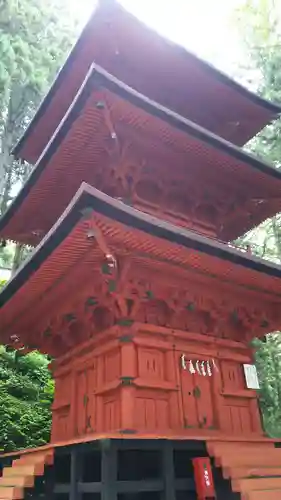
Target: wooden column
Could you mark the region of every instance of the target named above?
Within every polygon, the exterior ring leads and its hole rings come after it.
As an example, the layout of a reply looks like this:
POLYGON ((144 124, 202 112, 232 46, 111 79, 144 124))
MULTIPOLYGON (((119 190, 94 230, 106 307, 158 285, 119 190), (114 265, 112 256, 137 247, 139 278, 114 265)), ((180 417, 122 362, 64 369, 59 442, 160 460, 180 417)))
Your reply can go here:
POLYGON ((110 440, 104 440, 101 444, 102 461, 101 466, 101 500, 117 500, 117 490, 116 486, 117 476, 117 451, 116 446, 114 442, 110 440))
POLYGON ((71 437, 77 435, 77 423, 76 419, 77 407, 77 401, 76 380, 76 372, 74 368, 72 368, 71 373, 69 384, 71 396, 70 403, 69 424, 69 437, 71 437))
POLYGON ((71 459, 70 480, 70 491, 69 500, 80 500, 81 495, 78 491, 78 482, 80 478, 79 475, 79 468, 78 470, 79 465, 80 465, 78 460, 77 459, 77 449, 73 448, 71 452, 71 459))
POLYGON ((173 454, 173 441, 168 441, 164 443, 162 459, 163 458, 162 466, 163 465, 162 473, 163 475, 164 489, 163 500, 176 500, 175 485, 174 463, 173 454))
POLYGON ((134 432, 135 428, 134 418, 135 396, 135 391, 134 380, 137 374, 136 357, 136 348, 131 337, 126 337, 120 338, 121 346, 121 381, 122 385, 121 390, 121 430, 127 432, 134 432))

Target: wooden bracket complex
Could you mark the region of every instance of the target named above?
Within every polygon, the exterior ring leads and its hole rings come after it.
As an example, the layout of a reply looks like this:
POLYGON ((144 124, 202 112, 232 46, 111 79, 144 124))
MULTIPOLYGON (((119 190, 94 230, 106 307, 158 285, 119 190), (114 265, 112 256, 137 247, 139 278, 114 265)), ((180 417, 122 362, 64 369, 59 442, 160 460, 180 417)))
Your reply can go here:
POLYGON ((90 208, 84 211, 83 214, 88 223, 87 232, 87 238, 90 240, 94 240, 102 253, 105 259, 106 268, 103 272, 110 294, 115 300, 118 310, 118 314, 122 317, 128 317, 129 314, 128 309, 128 303, 125 299, 124 295, 128 274, 131 268, 132 262, 128 255, 119 256, 118 260, 109 247, 104 235, 96 222, 93 210, 90 208))
MULTIPOLYGON (((95 240, 97 244, 104 256, 106 260, 107 264, 109 268, 112 272, 117 271, 117 261, 116 259, 110 250, 101 231, 98 227, 93 216, 89 217, 88 226, 87 238, 90 240, 95 240)), ((89 211, 85 212, 85 216, 89 216, 89 211)))
POLYGON ((120 146, 117 134, 114 126, 110 108, 109 107, 107 103, 105 97, 103 100, 99 101, 96 105, 96 107, 102 111, 105 123, 109 131, 111 139, 114 141, 114 147, 116 152, 120 157, 120 146))

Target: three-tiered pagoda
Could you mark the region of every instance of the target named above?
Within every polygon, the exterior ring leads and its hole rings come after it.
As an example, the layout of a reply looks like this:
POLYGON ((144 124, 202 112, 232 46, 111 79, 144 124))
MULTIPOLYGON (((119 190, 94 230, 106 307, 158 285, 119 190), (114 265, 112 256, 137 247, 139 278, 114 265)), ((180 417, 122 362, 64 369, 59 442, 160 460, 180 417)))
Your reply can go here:
POLYGON ((281 173, 240 148, 280 113, 281 108, 249 92, 200 59, 156 34, 123 9, 115 0, 101 1, 27 130, 13 151, 16 157, 35 165, 31 175, 0 222, 0 238, 36 247, 0 295, 0 343, 46 353, 53 358, 51 367, 55 380, 51 444, 0 457, 5 467, 0 482, 0 498, 20 500, 30 495, 61 500, 139 500, 162 499, 275 500, 281 498, 281 450, 263 431, 257 396, 258 383, 250 342, 281 327, 281 267, 244 252, 227 244, 281 209, 281 173))

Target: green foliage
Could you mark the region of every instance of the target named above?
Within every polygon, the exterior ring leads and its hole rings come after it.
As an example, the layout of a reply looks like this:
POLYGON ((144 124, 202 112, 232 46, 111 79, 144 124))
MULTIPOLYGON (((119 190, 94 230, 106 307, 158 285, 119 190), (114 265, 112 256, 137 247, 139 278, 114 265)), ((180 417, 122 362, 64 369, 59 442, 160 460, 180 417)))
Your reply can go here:
POLYGON ((0 292, 1 290, 5 285, 6 284, 6 280, 5 279, 1 279, 3 280, 0 280, 0 292))
POLYGON ((260 381, 261 388, 260 393, 260 402, 263 416, 265 432, 272 437, 281 437, 281 341, 280 334, 273 334, 267 336, 266 342, 262 342, 258 340, 255 341, 256 353, 256 363, 260 381))
MULTIPOLYGON (((259 93, 269 100, 281 103, 281 29, 280 20, 281 4, 280 0, 258 0, 254 2, 246 0, 238 12, 238 24, 245 42, 250 60, 249 72, 254 73, 259 93)), ((256 360, 261 386, 260 400, 264 419, 264 426, 268 434, 274 437, 281 437, 281 342, 280 333, 274 333, 267 336, 266 342, 256 341, 256 360)), ((250 243, 256 255, 280 264, 281 258, 281 213, 266 221, 238 241, 243 245, 250 243)), ((280 119, 267 127, 246 146, 255 154, 271 163, 277 169, 281 168, 281 121, 280 119)))
MULTIPOLYGON (((64 61, 77 34, 76 21, 68 15, 66 0, 0 0, 0 215, 4 212, 29 174, 32 167, 26 163, 15 161, 11 154, 11 150, 29 123, 58 70, 64 61)), ((46 358, 37 353, 21 356, 0 346, 0 448, 6 451, 43 444, 48 440, 50 429, 50 407, 53 395, 53 382, 48 371, 46 358)), ((9 244, 0 248, 0 266, 16 268, 22 259, 26 257, 28 250, 9 244)), ((0 289, 4 284, 4 279, 0 283, 0 289)))
MULTIPOLYGON (((238 11, 237 22, 242 34, 250 61, 250 67, 247 71, 254 72, 259 93, 267 99, 281 103, 281 19, 280 15, 281 9, 281 0, 258 0, 254 2, 246 0, 238 11)), ((281 215, 279 214, 271 219, 266 221, 258 228, 246 235, 244 240, 254 245, 257 255, 276 262, 281 262, 281 215)), ((251 141, 246 147, 256 155, 264 159, 277 169, 281 168, 281 119, 278 119, 267 127, 251 141)))
POLYGON ((14 251, 14 245, 11 244, 4 247, 0 248, 0 269, 1 267, 4 268, 9 269, 12 267, 14 251))
POLYGON ((37 107, 44 93, 48 90, 50 83, 66 56, 75 35, 74 23, 67 17, 66 6, 61 1, 47 0, 7 0, 1 5, 0 24, 0 93, 1 97, 0 104, 1 108, 0 121, 3 134, 10 133, 10 146, 14 144, 26 126, 37 107))
MULTIPOLYGON (((0 215, 5 212, 17 192, 30 173, 32 166, 24 162, 16 161, 11 154, 11 150, 28 125, 58 70, 64 61, 76 36, 77 31, 75 20, 68 15, 66 0, 4 0, 0 1, 0 215)), ((0 248, 0 261, 7 258, 7 251, 0 248)), ((20 262, 23 254, 19 251, 16 256, 15 268, 20 262)))
POLYGON ((10 351, 2 346, 0 349, 0 450, 11 451, 21 448, 38 446, 47 442, 49 439, 51 420, 51 413, 50 409, 53 398, 54 386, 48 367, 48 363, 47 358, 36 352, 23 356, 18 356, 16 351, 10 351))
MULTIPOLYGON (((248 71, 255 75, 256 84, 258 92, 264 97, 274 102, 281 102, 281 31, 280 20, 281 4, 280 0, 258 0, 254 2, 251 0, 246 0, 240 8, 238 12, 238 22, 250 59, 250 67, 248 71)), ((277 168, 281 168, 281 121, 280 119, 265 128, 265 129, 246 146, 257 155, 271 163, 277 168)))

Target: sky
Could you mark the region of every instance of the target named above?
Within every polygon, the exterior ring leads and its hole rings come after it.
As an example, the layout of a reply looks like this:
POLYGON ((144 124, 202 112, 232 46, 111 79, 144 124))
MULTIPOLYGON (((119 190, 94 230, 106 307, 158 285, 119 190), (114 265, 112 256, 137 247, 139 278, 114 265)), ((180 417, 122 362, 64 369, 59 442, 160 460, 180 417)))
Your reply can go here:
MULTIPOLYGON (((220 69, 232 75, 237 71, 238 62, 243 56, 243 50, 242 45, 233 23, 234 12, 240 5, 242 0, 119 0, 121 4, 147 24, 163 35, 184 46, 215 65, 220 69)), ((72 13, 81 18, 81 24, 86 21, 95 4, 95 0, 67 0, 72 13)))

